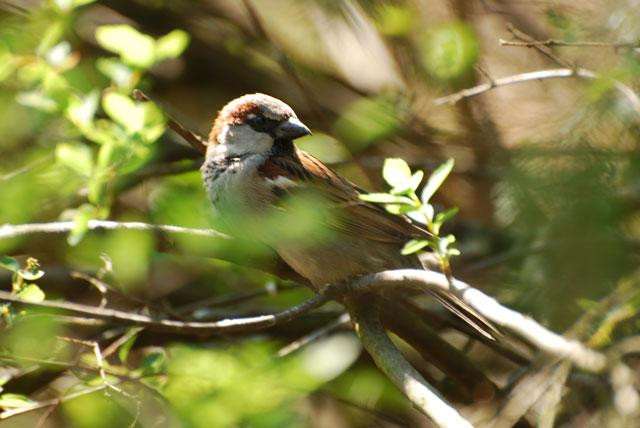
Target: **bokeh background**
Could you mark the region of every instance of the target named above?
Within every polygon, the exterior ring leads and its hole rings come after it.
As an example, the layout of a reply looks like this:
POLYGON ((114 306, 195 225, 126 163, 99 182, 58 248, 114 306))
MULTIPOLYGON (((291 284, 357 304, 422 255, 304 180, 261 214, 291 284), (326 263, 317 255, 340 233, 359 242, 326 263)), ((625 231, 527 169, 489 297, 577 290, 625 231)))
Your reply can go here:
MULTIPOLYGON (((455 158, 455 169, 434 198, 438 209, 456 206, 461 210, 446 232, 455 234, 461 255, 453 260, 453 273, 558 332, 566 331, 589 309, 623 282, 635 279, 640 231, 640 114, 615 86, 614 80, 637 90, 640 77, 640 4, 635 0, 542 1, 382 0, 112 0, 0 1, 0 225, 72 220, 75 228, 69 235, 29 235, 0 241, 3 258, 0 281, 4 290, 25 288, 42 297, 98 305, 101 294, 77 272, 110 284, 109 306, 133 310, 143 306, 201 320, 273 312, 308 298, 311 292, 277 276, 277 262, 255 246, 133 231, 87 231, 88 219, 110 219, 207 228, 215 223, 198 174, 202 156, 165 127, 165 113, 205 137, 216 112, 229 100, 246 93, 263 92, 285 100, 314 132, 298 144, 365 189, 386 191, 380 172, 385 158, 398 156, 427 174, 448 158, 455 158), (438 105, 434 100, 459 90, 522 72, 578 66, 598 73, 598 79, 549 79, 496 88, 480 96, 438 105), (499 39, 513 40, 524 33, 537 40, 614 42, 620 46, 502 46, 499 39), (28 257, 36 257, 45 276, 16 283, 13 260, 25 267, 28 257), (137 103, 129 97, 134 87, 145 91, 156 103, 137 103)), ((224 337, 185 337, 141 331, 60 324, 48 316, 20 318, 21 308, 4 306, 0 353, 1 405, 5 411, 101 384, 95 372, 73 368, 78 362, 96 368, 93 351, 62 336, 96 340, 104 347, 126 335, 105 364, 116 373, 133 378, 124 394, 100 391, 0 421, 1 427, 246 426, 429 426, 373 365, 347 324, 337 322, 341 308, 330 304, 317 313, 259 334, 224 337), (334 326, 313 343, 285 357, 278 357, 278 349, 328 324, 334 326)), ((600 332, 593 346, 604 346, 638 332, 636 303, 628 300, 623 313, 607 318, 606 335, 595 323, 586 333, 600 332)), ((473 358, 500 383, 512 367, 478 345, 473 358)), ((590 412, 575 404, 561 422, 578 427, 590 412)), ((442 386, 448 380, 426 363, 421 369, 442 386)), ((470 413, 480 409, 481 396, 460 404, 470 413)), ((299 222, 314 221, 313 208, 299 222)))

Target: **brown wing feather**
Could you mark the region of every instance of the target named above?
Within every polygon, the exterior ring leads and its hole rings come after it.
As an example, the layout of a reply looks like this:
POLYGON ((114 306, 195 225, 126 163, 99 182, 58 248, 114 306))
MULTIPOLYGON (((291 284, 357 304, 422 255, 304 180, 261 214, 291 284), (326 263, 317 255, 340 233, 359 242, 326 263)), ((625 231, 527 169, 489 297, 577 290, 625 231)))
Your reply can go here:
POLYGON ((360 200, 359 195, 366 192, 339 175, 316 159, 298 149, 293 156, 280 156, 272 157, 261 166, 260 171, 263 176, 273 180, 279 177, 287 178, 295 182, 312 186, 322 195, 328 198, 341 213, 338 224, 330 224, 331 227, 338 228, 341 233, 363 237, 376 241, 395 243, 403 243, 413 238, 427 238, 432 236, 427 230, 412 222, 409 218, 388 213, 382 206, 360 200))
MULTIPOLYGON (((428 238, 433 236, 428 231, 405 216, 399 216, 388 213, 382 206, 360 200, 358 196, 367 192, 342 177, 316 159, 298 149, 293 156, 284 156, 272 157, 259 168, 261 175, 272 180, 283 177, 300 184, 313 186, 330 200, 343 215, 337 216, 340 220, 327 225, 341 233, 365 238, 376 241, 401 245, 412 238, 428 238)), ((493 325, 477 312, 455 296, 448 293, 434 292, 434 296, 445 306, 483 336, 492 339, 500 335, 493 325)))

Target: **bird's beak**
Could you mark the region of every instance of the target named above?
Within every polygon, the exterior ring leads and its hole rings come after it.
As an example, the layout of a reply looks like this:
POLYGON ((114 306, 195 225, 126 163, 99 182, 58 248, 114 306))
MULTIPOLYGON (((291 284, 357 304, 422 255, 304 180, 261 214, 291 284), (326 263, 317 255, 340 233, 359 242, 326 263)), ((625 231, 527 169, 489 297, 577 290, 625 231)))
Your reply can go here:
POLYGON ((276 138, 292 140, 311 134, 311 130, 298 119, 294 117, 292 117, 278 125, 275 130, 275 134, 276 138))

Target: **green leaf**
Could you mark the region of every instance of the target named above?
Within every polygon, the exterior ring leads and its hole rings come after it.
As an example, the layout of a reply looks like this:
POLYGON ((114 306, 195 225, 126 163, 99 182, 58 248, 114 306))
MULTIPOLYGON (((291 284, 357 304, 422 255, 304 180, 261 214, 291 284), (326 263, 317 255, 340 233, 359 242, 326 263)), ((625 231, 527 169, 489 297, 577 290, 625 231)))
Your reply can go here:
POLYGON ((126 364, 129 353, 132 347, 137 339, 138 335, 134 334, 126 340, 124 344, 119 348, 118 352, 118 356, 121 362, 125 364, 126 364))
POLYGON ((58 109, 58 105, 54 99, 39 90, 33 90, 35 91, 21 92, 16 95, 15 100, 19 103, 25 106, 29 107, 48 113, 54 113, 58 109))
POLYGON ((123 88, 130 87, 133 83, 133 73, 129 66, 113 58, 99 58, 96 62, 97 69, 106 76, 117 86, 123 88))
POLYGON ((104 94, 102 104, 105 111, 112 119, 123 126, 130 135, 144 128, 145 118, 145 109, 141 106, 136 104, 131 98, 116 92, 111 91, 104 94))
MULTIPOLYGON (((397 215, 403 215, 408 214, 412 218, 412 213, 416 213, 416 208, 414 205, 410 205, 402 204, 404 205, 392 204, 386 204, 385 207, 386 211, 392 214, 397 215)), ((423 220, 419 221, 423 223, 423 220)))
POLYGON ((391 187, 396 188, 404 187, 409 188, 411 187, 412 174, 409 166, 403 159, 395 158, 389 158, 385 160, 383 168, 383 177, 385 180, 391 187))
POLYGON ((20 268, 20 265, 17 260, 9 256, 0 256, 0 267, 8 270, 13 272, 17 272, 20 268))
POLYGON ((359 195, 359 198, 364 201, 378 203, 408 204, 414 205, 414 202, 410 199, 403 196, 398 196, 385 193, 369 193, 359 195))
POLYGON ((156 61, 160 61, 164 59, 178 57, 185 49, 188 45, 190 40, 189 36, 185 31, 179 30, 174 30, 156 41, 156 47, 155 51, 156 61))
POLYGON ((95 35, 96 39, 101 46, 107 50, 117 53, 123 61, 131 65, 143 68, 148 68, 155 62, 155 42, 153 38, 147 35, 141 33, 129 25, 106 25, 97 28, 95 35))
POLYGON ((445 211, 439 213, 435 216, 434 225, 434 233, 438 234, 441 226, 447 221, 455 216, 459 211, 459 207, 453 207, 445 211))
POLYGON ((13 55, 9 50, 2 42, 0 39, 0 82, 11 76, 17 67, 16 61, 13 55))
POLYGON ((46 297, 44 292, 35 284, 28 284, 20 289, 16 294, 17 297, 30 301, 35 302, 42 302, 46 297))
POLYGON ((90 148, 83 144, 79 143, 59 143, 55 149, 55 157, 57 162, 83 176, 87 177, 91 176, 93 169, 93 154, 90 148))
POLYGON ((436 78, 444 80, 455 80, 470 72, 478 57, 479 48, 477 38, 472 28, 463 22, 449 22, 438 26, 431 31, 422 39, 420 44, 423 62, 429 73, 436 78))
POLYGON ((420 184, 422 180, 424 175, 423 171, 416 171, 409 179, 404 181, 400 186, 392 188, 389 193, 396 195, 400 195, 415 194, 415 191, 420 184))
POLYGON ((17 408, 28 407, 36 403, 28 397, 24 395, 20 394, 10 393, 5 393, 0 396, 0 407, 7 408, 17 408))
POLYGON ((88 223, 91 218, 96 214, 96 208, 89 204, 83 204, 77 211, 73 219, 73 227, 67 238, 67 241, 70 246, 75 246, 81 241, 88 229, 88 223))
POLYGON ((420 170, 417 170, 412 176, 410 182, 410 186, 413 191, 415 191, 419 186, 424 176, 424 172, 420 170))
POLYGON ((429 245, 429 241, 425 240, 417 240, 413 239, 415 240, 411 240, 405 244, 401 251, 402 256, 403 255, 409 255, 417 252, 421 250, 429 245))
POLYGON ((434 213, 434 208, 431 204, 427 203, 423 204, 420 208, 421 213, 428 219, 428 223, 433 221, 434 213))
POLYGON ((427 204, 435 193, 441 186, 445 180, 452 170, 454 165, 454 159, 450 158, 444 163, 437 167, 430 176, 422 192, 421 199, 423 204, 427 204))
POLYGON ((30 281, 34 281, 41 278, 45 273, 44 271, 37 269, 39 270, 32 271, 24 269, 17 270, 17 274, 25 280, 30 281))
POLYGON ((166 364, 166 357, 164 353, 157 352, 159 353, 152 353, 144 357, 142 361, 138 370, 141 376, 150 375, 159 373, 163 372, 166 364))
POLYGON ((99 98, 99 91, 94 90, 84 97, 72 97, 65 112, 68 119, 74 124, 79 127, 88 126, 93 120, 98 106, 99 98))

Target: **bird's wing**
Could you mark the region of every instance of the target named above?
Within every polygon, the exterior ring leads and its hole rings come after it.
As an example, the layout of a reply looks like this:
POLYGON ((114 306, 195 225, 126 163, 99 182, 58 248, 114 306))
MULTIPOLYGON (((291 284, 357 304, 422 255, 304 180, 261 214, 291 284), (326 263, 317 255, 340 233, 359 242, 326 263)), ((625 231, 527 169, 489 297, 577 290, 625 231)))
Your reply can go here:
POLYGON ((420 238, 427 239, 433 236, 428 231, 405 216, 400 216, 389 213, 380 205, 363 201, 359 197, 364 191, 303 151, 298 150, 292 155, 270 157, 260 168, 261 175, 270 181, 276 194, 288 194, 295 186, 310 188, 330 200, 332 209, 337 210, 335 218, 329 226, 342 234, 353 235, 376 241, 401 244, 413 238, 420 238))

